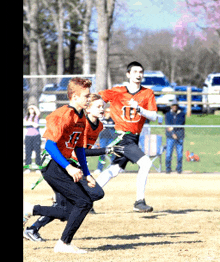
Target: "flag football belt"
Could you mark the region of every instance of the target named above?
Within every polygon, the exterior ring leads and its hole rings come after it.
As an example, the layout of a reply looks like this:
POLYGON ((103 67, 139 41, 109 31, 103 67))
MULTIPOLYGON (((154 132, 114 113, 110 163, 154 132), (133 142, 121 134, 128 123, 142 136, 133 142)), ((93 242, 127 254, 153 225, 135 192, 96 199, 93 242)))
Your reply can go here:
MULTIPOLYGON (((37 170, 45 168, 49 163, 52 158, 50 154, 48 153, 46 149, 41 153, 42 159, 42 165, 40 166, 36 165, 34 166, 30 165, 26 165, 22 168, 29 169, 29 168, 33 170, 35 170, 33 169, 37 170)), ((31 185, 31 190, 32 190, 44 179, 42 175, 41 175, 36 182, 31 185)), ((72 158, 69 158, 66 160, 74 162, 79 168, 80 166, 80 165, 78 161, 72 158)))

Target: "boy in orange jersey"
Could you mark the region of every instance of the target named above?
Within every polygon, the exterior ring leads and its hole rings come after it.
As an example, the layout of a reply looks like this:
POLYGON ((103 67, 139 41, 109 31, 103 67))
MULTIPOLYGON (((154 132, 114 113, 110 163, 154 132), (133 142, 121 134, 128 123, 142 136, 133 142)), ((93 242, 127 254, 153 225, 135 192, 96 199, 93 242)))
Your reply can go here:
POLYGON ((138 146, 139 136, 146 119, 153 121, 157 120, 157 108, 153 90, 145 88, 141 86, 144 70, 143 66, 139 62, 134 61, 127 66, 127 76, 129 80, 129 84, 126 86, 116 86, 109 90, 100 91, 99 93, 105 102, 110 102, 110 108, 111 116, 115 124, 116 133, 122 136, 122 140, 117 144, 123 147, 123 153, 121 157, 116 157, 109 168, 102 172, 96 181, 102 187, 112 178, 118 175, 121 169, 125 169, 127 162, 130 161, 139 165, 139 169, 137 177, 137 198, 133 210, 139 212, 152 212, 153 208, 145 203, 145 189, 148 173, 152 164, 150 158, 142 152, 138 146))
MULTIPOLYGON (((114 148, 108 148, 91 149, 95 143, 99 135, 103 128, 103 123, 98 119, 103 117, 104 109, 104 103, 100 95, 96 94, 90 94, 89 100, 89 104, 85 111, 86 111, 86 121, 84 135, 83 146, 85 149, 86 156, 94 156, 111 153, 114 153, 114 148)), ((61 194, 55 191, 55 203, 52 205, 63 210, 61 214, 59 212, 59 217, 41 216, 31 227, 27 227, 24 232, 24 237, 32 241, 40 242, 45 241, 40 235, 39 232, 40 228, 45 226, 52 221, 57 218, 63 221, 69 220, 68 219, 73 207, 72 203, 61 194)), ((71 159, 78 161, 75 151, 72 151, 71 159)), ((84 187, 88 194, 97 193, 96 190, 92 190, 92 192, 88 191, 88 187, 84 187)), ((77 167, 81 168, 80 166, 77 167)))
MULTIPOLYGON (((66 200, 72 204, 72 208, 67 220, 67 223, 61 237, 54 248, 54 252, 73 253, 86 253, 86 251, 80 249, 75 246, 70 244, 74 235, 77 231, 92 206, 94 201, 101 199, 104 195, 103 191, 90 174, 86 162, 85 151, 83 147, 85 138, 84 134, 84 130, 86 126, 86 119, 83 111, 88 105, 88 100, 90 93, 89 89, 92 81, 79 78, 74 78, 69 81, 67 93, 68 91, 69 104, 57 109, 46 118, 47 122, 46 126, 46 130, 43 136, 47 139, 45 148, 52 158, 48 165, 42 171, 43 177, 56 193, 60 193, 66 200), (72 162, 70 158, 74 149, 81 168, 81 169, 72 162)), ((24 203, 24 216, 28 217, 32 215, 38 215, 59 218, 63 218, 63 208, 56 206, 49 206, 32 205, 28 203, 24 203)))

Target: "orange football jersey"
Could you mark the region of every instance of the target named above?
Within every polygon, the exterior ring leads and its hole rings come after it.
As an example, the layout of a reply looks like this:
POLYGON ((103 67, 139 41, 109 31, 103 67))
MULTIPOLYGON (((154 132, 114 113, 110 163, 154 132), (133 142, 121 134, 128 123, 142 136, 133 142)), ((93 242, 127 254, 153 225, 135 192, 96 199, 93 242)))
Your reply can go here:
POLYGON ((100 133, 103 129, 103 125, 101 121, 98 122, 98 126, 93 128, 94 125, 91 123, 89 119, 86 119, 86 127, 84 135, 85 136, 84 141, 84 148, 86 148, 91 149, 91 148, 95 143, 100 133))
MULTIPOLYGON (((99 134, 103 129, 103 125, 101 121, 98 122, 98 125, 94 130, 92 126, 93 125, 88 119, 87 117, 86 119, 86 125, 84 133, 83 146, 85 148, 91 149, 92 147, 95 143, 99 135, 99 134)), ((77 157, 74 150, 73 152, 72 150, 72 154, 71 158, 72 158, 77 161, 78 161, 77 157)))
POLYGON ((46 130, 43 136, 45 138, 53 141, 57 143, 57 146, 65 158, 70 158, 73 150, 76 146, 83 147, 84 143, 84 132, 86 124, 86 118, 83 112, 82 117, 81 118, 72 106, 64 105, 56 110, 46 117, 46 130))
POLYGON ((116 86, 109 90, 100 91, 99 93, 105 102, 110 102, 110 110, 111 116, 115 123, 115 130, 128 131, 132 132, 133 134, 140 133, 145 122, 146 118, 141 115, 135 108, 130 107, 128 103, 132 98, 139 103, 137 104, 146 110, 153 111, 157 111, 157 108, 154 94, 152 90, 142 87, 139 91, 134 94, 129 93, 129 92, 125 86, 116 86))

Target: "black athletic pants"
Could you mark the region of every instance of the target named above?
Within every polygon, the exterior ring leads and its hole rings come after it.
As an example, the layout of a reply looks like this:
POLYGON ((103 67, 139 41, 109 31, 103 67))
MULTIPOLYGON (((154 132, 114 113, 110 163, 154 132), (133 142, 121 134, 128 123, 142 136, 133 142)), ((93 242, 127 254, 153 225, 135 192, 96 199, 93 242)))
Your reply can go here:
POLYGON ((58 192, 70 202, 73 206, 69 215, 62 207, 56 206, 42 206, 38 205, 34 206, 33 214, 35 215, 48 216, 53 218, 64 219, 67 215, 68 217, 66 226, 61 237, 61 240, 66 243, 70 243, 74 235, 80 226, 90 209, 92 208, 93 202, 98 200, 104 197, 104 192, 97 182, 95 188, 88 187, 87 182, 84 177, 82 181, 75 183, 72 177, 68 174, 66 170, 59 165, 52 159, 45 169, 41 170, 44 178, 54 191, 54 192, 58 192))

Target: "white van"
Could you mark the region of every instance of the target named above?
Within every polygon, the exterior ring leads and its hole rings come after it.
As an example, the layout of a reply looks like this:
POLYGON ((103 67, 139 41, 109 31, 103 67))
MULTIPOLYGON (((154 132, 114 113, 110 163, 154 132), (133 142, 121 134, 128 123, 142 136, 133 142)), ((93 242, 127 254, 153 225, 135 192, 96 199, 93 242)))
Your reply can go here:
MULTIPOLYGON (((208 75, 203 85, 203 93, 209 93, 220 94, 220 73, 212 73, 208 75)), ((215 103, 213 104, 207 105, 203 105, 203 112, 212 113, 216 110, 219 109, 220 109, 220 95, 203 95, 202 98, 202 102, 215 103)))

